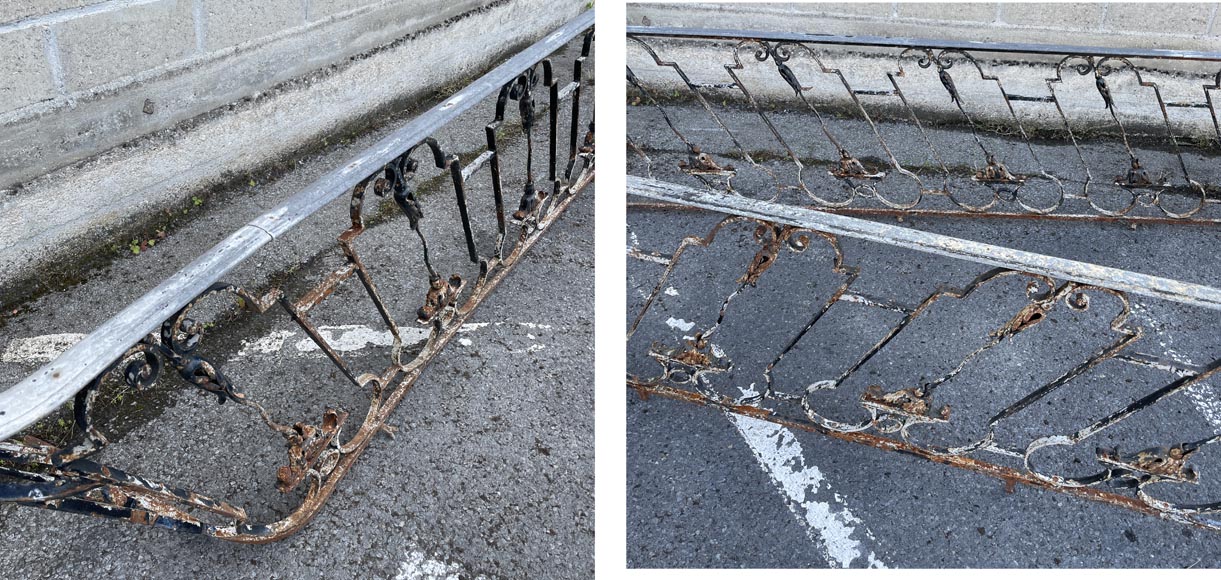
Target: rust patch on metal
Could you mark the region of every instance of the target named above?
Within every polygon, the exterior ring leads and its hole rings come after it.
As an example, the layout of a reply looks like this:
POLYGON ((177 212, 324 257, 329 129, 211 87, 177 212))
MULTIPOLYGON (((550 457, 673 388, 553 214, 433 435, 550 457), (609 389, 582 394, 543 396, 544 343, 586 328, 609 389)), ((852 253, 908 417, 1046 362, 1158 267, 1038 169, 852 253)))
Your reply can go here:
POLYGON ((910 388, 884 393, 880 386, 874 385, 868 387, 861 397, 861 403, 865 408, 889 415, 922 421, 945 422, 949 420, 951 410, 949 405, 943 405, 934 413, 932 403, 932 394, 919 387, 910 388))
POLYGON ((726 399, 657 384, 628 379, 627 386, 635 391, 700 405, 713 407, 726 411, 749 416, 799 430, 818 433, 841 440, 865 445, 886 451, 898 452, 1000 479, 1005 483, 1006 491, 1012 493, 1018 483, 1034 488, 1062 493, 1210 530, 1221 531, 1217 525, 1201 520, 1187 518, 1160 510, 1134 497, 1086 486, 1058 486, 1026 472, 964 456, 939 454, 906 442, 863 432, 846 432, 831 430, 811 422, 782 417, 766 409, 740 405, 726 399))
POLYGON ((1011 338, 1020 333, 1037 325, 1046 318, 1049 309, 1049 305, 1043 302, 1036 302, 1023 307, 1013 318, 1000 328, 993 332, 992 336, 999 338, 1011 338))
POLYGON ((973 179, 980 182, 987 183, 1022 184, 1026 183, 1026 178, 1017 176, 1011 173, 1004 164, 998 161, 992 154, 987 154, 987 167, 973 175, 973 179))
POLYGON ((459 275, 454 274, 446 281, 437 276, 430 279, 430 286, 425 298, 424 305, 417 311, 417 321, 421 323, 427 323, 431 321, 446 308, 452 305, 465 284, 459 275))
POLYGON ((846 178, 869 179, 875 180, 883 178, 886 172, 867 170, 863 164, 846 150, 840 150, 841 158, 829 173, 835 177, 840 178, 846 178))
POLYGON ((321 454, 333 441, 348 416, 348 412, 328 409, 324 414, 321 425, 317 426, 299 422, 293 426, 293 433, 288 436, 288 448, 289 464, 281 467, 277 470, 277 489, 284 494, 295 488, 306 475, 309 470, 313 469, 321 454))
POLYGON ((689 152, 686 160, 678 162, 678 167, 683 171, 689 174, 696 175, 711 175, 730 176, 736 173, 732 165, 727 165, 722 167, 709 155, 701 150, 699 146, 691 145, 689 148, 689 152))
POLYGON ((1193 467, 1187 465, 1187 460, 1197 450, 1181 445, 1166 448, 1151 448, 1128 454, 1122 454, 1117 448, 1096 450, 1098 461, 1105 466, 1126 471, 1125 477, 1140 479, 1144 481, 1167 481, 1179 483, 1198 483, 1199 475, 1193 467))

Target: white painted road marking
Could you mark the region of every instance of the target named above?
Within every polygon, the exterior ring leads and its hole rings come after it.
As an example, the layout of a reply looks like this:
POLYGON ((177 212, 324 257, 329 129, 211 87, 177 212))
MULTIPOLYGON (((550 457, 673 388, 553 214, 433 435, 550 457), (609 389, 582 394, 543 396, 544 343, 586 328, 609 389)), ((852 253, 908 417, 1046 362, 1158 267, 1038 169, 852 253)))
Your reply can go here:
MULTIPOLYGON (((1207 421, 1215 427, 1221 429, 1221 405, 1218 401, 1217 392, 1208 381, 1197 383, 1188 387, 1185 391, 1189 399, 1207 421)), ((1132 308, 1137 318, 1142 319, 1146 325, 1153 329, 1163 341, 1159 340, 1159 344, 1163 349, 1165 357, 1179 364, 1194 368, 1194 362, 1174 350, 1173 333, 1163 332, 1166 325, 1153 318, 1140 303, 1134 303, 1132 308)))
POLYGON ((785 497, 787 506, 805 526, 811 539, 823 546, 824 555, 832 566, 849 568, 855 560, 870 568, 887 568, 865 544, 877 546, 877 540, 844 503, 842 496, 831 492, 817 466, 806 462, 802 447, 792 432, 785 427, 767 421, 730 413, 729 418, 750 447, 756 458, 785 497), (831 501, 822 501, 818 498, 826 498, 831 501))
MULTIPOLYGON (((44 364, 53 360, 87 335, 76 333, 61 333, 14 339, 10 341, 0 358, 1 362, 31 365, 44 364)), ((285 343, 294 345, 284 354, 299 356, 323 356, 319 346, 299 330, 277 330, 259 338, 243 340, 238 352, 231 360, 239 360, 255 354, 278 354, 285 350, 285 343)), ((374 346, 391 346, 394 342, 389 330, 374 329, 363 325, 340 325, 336 326, 318 326, 318 333, 338 352, 351 352, 374 346)), ((496 322, 492 323, 466 323, 459 329, 459 333, 468 333, 490 326, 513 326, 532 331, 551 330, 551 325, 528 322, 496 322)), ((417 327, 399 327, 404 341, 408 345, 426 340, 430 330, 417 327)), ((537 352, 546 347, 536 342, 520 352, 537 352)), ((458 342, 463 346, 470 346, 474 343, 468 338, 459 338, 458 342)), ((526 333, 532 342, 538 340, 532 333, 526 333)))
MULTIPOLYGON (((407 559, 400 564, 399 571, 394 580, 457 580, 468 577, 463 572, 461 566, 433 559, 420 551, 412 551, 407 554, 407 559)), ((486 580, 486 576, 480 575, 474 580, 486 580)))
POLYGON ((22 339, 11 340, 0 359, 6 363, 31 364, 49 362, 85 337, 87 335, 72 333, 51 334, 22 339))
POLYGON ((671 317, 666 322, 667 325, 677 330, 685 331, 689 331, 695 326, 695 322, 689 322, 685 320, 671 317))
POLYGON ((873 568, 887 568, 870 547, 877 546, 878 541, 863 523, 845 504, 843 497, 831 490, 817 466, 807 461, 800 443, 789 429, 774 423, 732 413, 725 413, 746 442, 765 472, 769 475, 785 499, 788 507, 805 527, 809 538, 823 546, 824 555, 831 566, 846 568, 859 561, 858 565, 873 568))

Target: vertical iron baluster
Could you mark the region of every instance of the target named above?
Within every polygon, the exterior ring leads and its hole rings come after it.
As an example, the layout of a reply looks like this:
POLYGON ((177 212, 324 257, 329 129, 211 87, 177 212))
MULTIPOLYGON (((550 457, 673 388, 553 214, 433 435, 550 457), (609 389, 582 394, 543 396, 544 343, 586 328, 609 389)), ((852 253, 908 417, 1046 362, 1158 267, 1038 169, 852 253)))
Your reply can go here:
POLYGON ((448 169, 451 174, 453 186, 468 249, 469 258, 472 263, 479 264, 480 260, 473 238, 473 232, 469 217, 464 187, 465 181, 462 174, 462 166, 457 156, 443 151, 433 137, 427 137, 424 142, 432 152, 435 166, 439 169, 448 169))
POLYGON ((556 181, 557 135, 559 100, 558 93, 559 89, 557 79, 553 76, 552 61, 548 59, 543 61, 544 75, 544 85, 549 89, 549 131, 548 135, 549 153, 548 181, 556 181))
POLYGON ((569 159, 565 173, 565 180, 570 180, 577 157, 577 147, 580 124, 580 103, 583 84, 583 65, 589 54, 593 36, 592 32, 585 34, 581 55, 575 59, 574 64, 573 82, 576 83, 573 94, 571 110, 571 116, 569 136, 569 159))
POLYGON ((456 155, 450 154, 449 159, 449 166, 453 181, 458 206, 463 224, 465 238, 468 248, 469 258, 473 264, 479 264, 480 260, 473 237, 472 227, 469 218, 465 193, 465 180, 462 174, 462 166, 456 155))
POLYGON ((506 237, 507 228, 504 210, 501 175, 500 156, 497 144, 497 137, 496 133, 503 121, 512 82, 502 87, 497 99, 494 121, 485 127, 488 150, 492 153, 490 168, 497 222, 498 236, 494 255, 496 259, 503 259, 503 244, 506 237))

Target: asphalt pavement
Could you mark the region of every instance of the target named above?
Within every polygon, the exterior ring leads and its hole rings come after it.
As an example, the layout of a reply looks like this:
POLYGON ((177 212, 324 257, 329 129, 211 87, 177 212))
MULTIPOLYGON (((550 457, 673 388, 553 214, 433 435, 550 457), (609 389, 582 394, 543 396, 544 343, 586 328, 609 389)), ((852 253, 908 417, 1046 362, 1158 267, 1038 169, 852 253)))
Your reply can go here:
MULTIPOLYGON (((643 400, 628 390, 628 560, 631 567, 1217 567, 1221 535, 1094 502, 1019 484, 1010 492, 1000 480, 927 461, 659 397, 643 400)), ((685 236, 706 236, 724 216, 697 211, 630 209, 628 215, 628 327, 656 287, 658 296, 627 343, 628 375, 657 377, 662 367, 647 354, 654 343, 669 347, 715 325, 757 249, 754 225, 726 225, 707 247, 689 247, 665 284, 657 286, 664 267, 685 236)), ((878 340, 903 315, 859 303, 873 297, 911 306, 942 285, 962 287, 989 267, 839 236, 845 266, 860 268, 852 302, 836 304, 772 370, 777 387, 792 393, 836 376, 878 340)), ((1057 309, 1041 324, 985 352, 938 389, 934 403, 953 407, 949 424, 913 428, 913 439, 929 444, 963 444, 982 436, 982 423, 993 412, 1062 373, 1120 336, 1111 324, 1124 308, 1116 297, 1094 292, 1088 310, 1057 309)), ((899 225, 1214 286, 1221 284, 1221 270, 1214 256, 1221 232, 1210 226, 908 216, 899 225)), ((734 296, 711 342, 734 366, 711 378, 707 389, 732 398, 762 391, 765 368, 845 279, 826 240, 815 239, 801 253, 784 250, 757 283, 734 296)), ((1024 299, 1025 278, 993 283, 967 299, 939 304, 839 388, 810 396, 819 411, 838 419, 865 419, 858 398, 868 385, 891 391, 944 375, 1013 315, 1024 299)), ((1171 372, 1111 361, 1016 416, 997 431, 1000 444, 1017 447, 1034 437, 1078 429, 1176 378, 1171 372)), ((1094 470, 1094 446, 1136 450, 1211 435, 1221 428, 1216 381, 1206 381, 1067 451, 1040 456, 1049 471, 1078 475, 1094 470)), ((804 193, 781 187, 796 185, 794 166, 754 112, 716 107, 744 147, 777 178, 743 160, 718 126, 699 107, 669 106, 675 124, 721 164, 736 164, 739 193, 810 205, 804 193)), ((1126 325, 1143 333, 1130 349, 1188 366, 1206 364, 1221 356, 1216 340, 1221 322, 1216 312, 1133 296, 1126 325)), ((629 172, 704 188, 703 182, 676 169, 686 153, 652 107, 628 105, 629 134, 648 159, 628 148, 629 172)), ((1159 484, 1150 489, 1180 501, 1215 501, 1221 494, 1216 476, 1221 458, 1211 449, 1192 457, 1201 475, 1198 485, 1159 484)), ((812 191, 818 192, 821 163, 811 119, 785 109, 772 118, 800 149, 812 191)), ((899 158, 926 154, 918 135, 890 125, 882 126, 899 158)), ((1077 161, 1071 148, 1041 142, 1041 158, 1061 176, 1077 161)), ((868 126, 839 118, 834 128, 865 145, 868 126)), ((940 143, 970 142, 970 135, 939 128, 931 136, 940 143)), ((956 164, 970 166, 971 147, 950 147, 956 164)), ((1084 145, 1104 159, 1115 153, 1104 143, 1084 145)), ((987 454, 979 458, 1011 466, 1013 459, 987 454)))

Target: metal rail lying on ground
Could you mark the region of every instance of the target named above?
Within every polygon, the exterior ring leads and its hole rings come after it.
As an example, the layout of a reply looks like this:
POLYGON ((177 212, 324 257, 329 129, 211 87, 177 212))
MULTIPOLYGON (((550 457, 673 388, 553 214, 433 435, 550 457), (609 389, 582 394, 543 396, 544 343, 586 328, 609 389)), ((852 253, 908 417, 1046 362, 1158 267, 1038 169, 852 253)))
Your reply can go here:
POLYGON ((828 211, 866 215, 968 215, 1221 224, 1221 176, 1215 156, 1221 145, 1221 130, 1215 98, 1221 91, 1221 53, 783 33, 628 26, 628 87, 637 94, 639 113, 661 118, 679 142, 677 151, 657 142, 645 143, 629 130, 628 144, 648 168, 677 165, 696 183, 722 191, 747 191, 774 200, 790 190, 828 211), (700 127, 683 118, 662 90, 669 89, 707 115, 700 127), (969 130, 971 147, 961 147, 937 134, 948 123, 969 130), (1181 61, 1210 71, 1197 77, 1164 71, 1181 61), (777 112, 810 114, 806 126, 796 126, 777 112), (757 135, 744 135, 745 117, 758 117, 757 135), (1022 65, 1051 58, 1046 72, 1022 65), (712 151, 711 141, 725 142, 724 150, 712 151), (766 185, 738 185, 753 178, 766 185), (855 132, 845 121, 864 125, 855 132), (1056 152, 1056 142, 1072 151, 1056 152))
MULTIPOLYGON (((665 268, 628 330, 629 364, 649 358, 661 366, 656 375, 639 371, 650 364, 639 362, 626 385, 643 397, 658 395, 915 456, 1000 478, 1010 490, 1016 482, 1058 491, 1221 532, 1221 499, 1178 493, 1207 481, 1193 463, 1202 456, 1215 457, 1221 437, 1214 426, 1200 434, 1170 423, 1156 425, 1159 446, 1139 450, 1150 433, 1121 432, 1119 447, 1088 447, 1121 427, 1158 422, 1149 412, 1167 407, 1221 372, 1221 359, 1198 365, 1137 351, 1144 332, 1129 295, 1144 295, 1212 313, 1221 309, 1221 289, 1139 274, 782 204, 629 176, 628 195, 727 215, 705 236, 686 236, 671 256, 652 256, 665 268), (942 256, 990 267, 960 287, 942 285, 915 304, 892 298, 904 290, 891 285, 888 296, 861 290, 863 269, 844 248, 852 240, 859 254, 869 247, 942 256), (636 335, 644 322, 674 315, 679 293, 664 293, 684 266, 700 284, 713 284, 708 265, 691 257, 717 244, 754 250, 744 272, 724 272, 725 294, 702 310, 706 318, 683 328, 690 335, 674 343, 636 335), (1058 348, 1061 359, 1032 361, 1025 357, 1068 333, 1097 340, 1095 347, 1058 348), (969 309, 991 332, 978 337, 934 318, 956 307, 969 309), (1148 371, 1153 379, 1113 393, 1117 369, 1126 365, 1148 371), (1069 422, 1030 427, 1018 425, 1052 409, 1072 404, 1069 422), (1015 358, 1041 367, 1028 374, 987 370, 1015 358), (800 267, 802 286, 786 291, 772 273, 800 267), (752 329, 776 341, 720 346, 752 329), (877 371, 909 360, 922 376, 877 371), (951 395, 973 407, 967 415, 945 403, 951 395), (781 322, 752 319, 762 312, 785 312, 781 322), (831 273, 831 283, 814 280, 817 269, 831 273), (890 323, 878 323, 866 310, 889 315, 890 323), (911 334, 931 329, 934 334, 903 342, 911 334), (948 339, 966 336, 961 344, 948 339)), ((723 265, 725 257, 708 258, 723 265)))
POLYGON ((301 528, 318 512, 341 478, 377 433, 389 430, 385 422, 429 362, 447 344, 467 318, 594 177, 594 124, 581 122, 581 90, 587 83, 582 66, 592 50, 594 13, 591 9, 535 43, 270 211, 254 219, 119 313, 62 355, 16 385, 0 393, 0 501, 87 514, 200 533, 235 542, 260 543, 281 539, 301 528), (271 523, 249 522, 245 509, 180 488, 164 485, 91 460, 108 440, 94 424, 91 410, 103 381, 120 371, 128 386, 148 388, 167 366, 186 382, 256 414, 288 443, 288 461, 277 473, 277 488, 286 493, 305 483, 304 499, 287 517, 271 523), (345 411, 329 408, 319 422, 281 423, 226 376, 216 363, 197 353, 204 326, 190 318, 191 310, 211 295, 233 294, 242 309, 259 314, 279 304, 350 382, 370 394, 370 406, 358 425, 345 411), (337 239, 347 262, 298 299, 292 300, 277 288, 259 296, 221 281, 235 266, 344 193, 351 193, 350 225, 337 239), (363 198, 369 190, 379 196, 390 195, 406 217, 407 236, 421 242, 421 265, 429 280, 428 291, 416 316, 431 332, 416 355, 405 356, 401 330, 352 243, 364 231, 363 198), (391 363, 381 373, 356 374, 310 320, 310 312, 347 279, 357 277, 394 340, 391 363), (412 183, 420 163, 430 163, 450 174, 470 261, 480 268, 477 280, 446 277, 434 269, 420 222, 424 217, 412 183), (465 166, 430 136, 486 97, 497 97, 495 117, 486 127, 486 150, 465 166), (502 192, 502 172, 513 170, 502 162, 497 130, 516 115, 526 136, 525 186, 517 211, 506 217, 503 197, 515 192, 502 192), (490 173, 497 228, 495 247, 477 248, 467 205, 467 181, 485 166, 490 173), (28 435, 6 440, 70 402, 80 437, 62 448, 28 435), (583 43, 569 83, 554 76, 550 55, 582 35, 583 43), (539 168, 535 132, 546 133, 547 167, 539 168), (536 119, 535 92, 541 82, 548 117, 536 119), (567 131, 559 117, 562 102, 571 103, 567 131), (521 227, 516 237, 509 228, 521 227))

